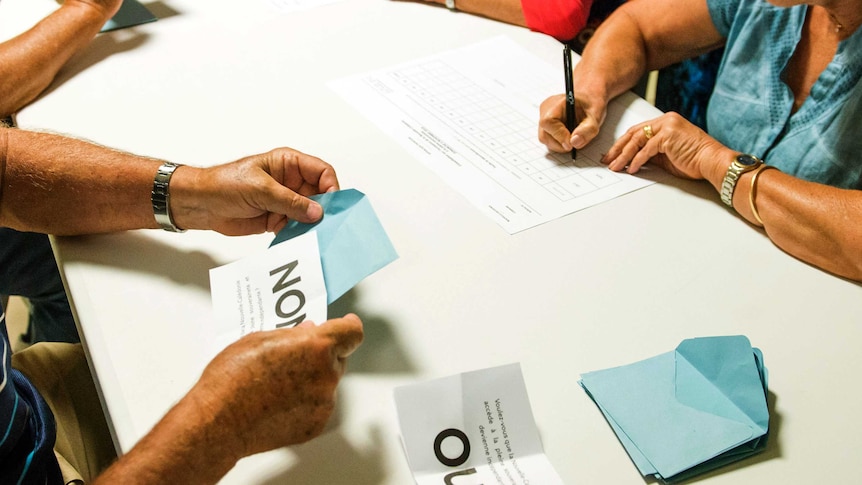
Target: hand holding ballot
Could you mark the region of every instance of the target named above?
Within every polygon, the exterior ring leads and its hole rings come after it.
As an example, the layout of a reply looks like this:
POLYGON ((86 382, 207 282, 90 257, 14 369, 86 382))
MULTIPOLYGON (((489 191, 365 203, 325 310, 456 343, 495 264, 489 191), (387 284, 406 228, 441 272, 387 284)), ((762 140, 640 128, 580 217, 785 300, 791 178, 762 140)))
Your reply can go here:
POLYGON ((213 349, 217 350, 251 332, 294 326, 308 320, 319 324, 327 319, 327 306, 363 279, 397 258, 396 253, 365 195, 354 188, 311 197, 323 206, 324 215, 317 223, 309 224, 292 220, 274 239, 270 248, 237 261, 210 270, 212 300, 216 318, 216 338, 213 349))
POLYGON ((304 442, 320 434, 333 411, 336 387, 345 370, 347 357, 359 346, 363 339, 362 323, 357 315, 349 314, 341 318, 332 319, 319 326, 306 323, 293 328, 253 333, 232 344, 212 360, 192 392, 198 392, 219 409, 223 409, 226 431, 231 437, 224 437, 231 444, 234 440, 244 456, 280 447, 304 442))
POLYGON ((359 318, 351 314, 319 326, 307 324, 293 328, 254 333, 232 344, 213 359, 192 389, 139 444, 101 475, 95 484, 129 483, 132 478, 141 478, 141 482, 170 483, 214 483, 242 458, 259 452, 308 441, 321 433, 333 410, 336 386, 344 372, 346 359, 363 341, 363 329, 359 318))

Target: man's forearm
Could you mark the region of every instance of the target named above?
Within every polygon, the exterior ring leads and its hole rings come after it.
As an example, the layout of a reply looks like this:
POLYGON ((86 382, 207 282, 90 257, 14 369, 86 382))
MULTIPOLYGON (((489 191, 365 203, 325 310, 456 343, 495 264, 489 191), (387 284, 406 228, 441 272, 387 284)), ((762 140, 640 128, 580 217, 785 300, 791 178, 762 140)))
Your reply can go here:
POLYGON ((123 230, 158 227, 153 216, 151 197, 153 179, 161 161, 129 154, 86 142, 58 135, 7 128, 1 128, 0 133, 0 225, 21 230, 61 235, 110 232, 123 230))
POLYGON ((230 435, 236 435, 236 430, 226 428, 219 420, 219 405, 211 406, 204 400, 199 399, 194 390, 185 397, 130 451, 99 476, 94 485, 123 483, 127 485, 165 483, 180 483, 190 485, 206 485, 215 483, 227 473, 241 456, 230 435))
POLYGON ((24 107, 48 87, 62 66, 76 53, 85 47, 97 34, 108 18, 109 12, 104 12, 92 6, 76 2, 68 2, 25 33, 0 44, 0 107, 0 116, 7 116, 24 107))

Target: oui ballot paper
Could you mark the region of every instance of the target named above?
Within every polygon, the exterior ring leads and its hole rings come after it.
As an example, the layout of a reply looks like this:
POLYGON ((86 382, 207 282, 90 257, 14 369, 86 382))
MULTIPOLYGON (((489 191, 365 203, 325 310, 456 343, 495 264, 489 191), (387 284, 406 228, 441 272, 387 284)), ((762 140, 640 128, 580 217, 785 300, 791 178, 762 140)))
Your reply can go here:
POLYGON ((465 373, 427 382, 398 387, 394 394, 402 437, 411 470, 418 485, 524 485, 528 484, 559 485, 564 484, 544 453, 532 414, 519 363, 465 373))
POLYGON ((321 324, 327 320, 327 296, 321 264, 316 231, 310 231, 240 260, 210 270, 211 292, 216 323, 216 348, 222 348, 243 336, 252 332, 294 326, 306 320, 321 324))

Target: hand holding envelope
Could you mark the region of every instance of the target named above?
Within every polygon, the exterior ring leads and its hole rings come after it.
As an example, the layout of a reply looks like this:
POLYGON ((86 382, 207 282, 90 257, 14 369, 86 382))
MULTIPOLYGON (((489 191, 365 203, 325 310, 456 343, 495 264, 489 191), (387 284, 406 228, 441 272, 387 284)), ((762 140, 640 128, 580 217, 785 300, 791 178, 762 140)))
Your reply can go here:
POLYGON ((677 482, 759 452, 765 449, 769 418, 766 399, 767 377, 761 352, 751 346, 747 338, 742 336, 700 338, 685 340, 673 351, 629 365, 583 374, 580 383, 599 407, 642 475, 652 475, 667 483, 677 482))
POLYGON ((324 209, 324 216, 315 224, 302 224, 292 221, 278 234, 268 249, 231 263, 210 270, 211 292, 216 322, 213 350, 219 350, 250 332, 293 326, 308 319, 320 325, 328 319, 327 306, 366 277, 398 257, 365 195, 356 190, 351 189, 314 196, 324 209))

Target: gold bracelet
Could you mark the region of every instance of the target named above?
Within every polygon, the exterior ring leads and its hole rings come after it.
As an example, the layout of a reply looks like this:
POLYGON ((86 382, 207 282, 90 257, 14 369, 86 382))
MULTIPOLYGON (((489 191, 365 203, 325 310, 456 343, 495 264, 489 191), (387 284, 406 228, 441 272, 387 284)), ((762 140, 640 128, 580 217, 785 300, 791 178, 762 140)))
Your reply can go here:
POLYGON ((778 170, 776 167, 768 165, 762 165, 754 171, 751 181, 749 196, 749 202, 751 211, 756 221, 763 227, 764 224, 757 210, 755 201, 757 189, 757 180, 761 172, 770 169, 774 169, 778 170))

